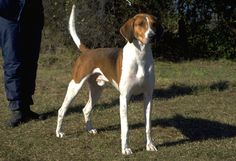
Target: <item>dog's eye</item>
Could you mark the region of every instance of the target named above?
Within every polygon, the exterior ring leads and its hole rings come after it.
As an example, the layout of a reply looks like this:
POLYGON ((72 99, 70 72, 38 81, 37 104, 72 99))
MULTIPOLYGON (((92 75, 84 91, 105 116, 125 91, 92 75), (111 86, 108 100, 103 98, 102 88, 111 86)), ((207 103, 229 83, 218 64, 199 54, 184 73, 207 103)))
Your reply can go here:
POLYGON ((142 27, 145 25, 144 21, 141 21, 138 25, 142 27))
POLYGON ((155 29, 158 27, 157 23, 155 22, 154 21, 151 25, 152 28, 155 29))
POLYGON ((157 24, 158 23, 154 22, 153 21, 152 26, 157 26, 157 24))

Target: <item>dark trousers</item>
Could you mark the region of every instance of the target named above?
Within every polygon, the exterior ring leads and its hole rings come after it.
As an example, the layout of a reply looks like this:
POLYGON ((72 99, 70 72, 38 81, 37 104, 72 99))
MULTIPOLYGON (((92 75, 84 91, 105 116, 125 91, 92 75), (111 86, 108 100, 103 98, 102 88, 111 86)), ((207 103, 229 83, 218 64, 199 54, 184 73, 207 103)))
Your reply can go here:
POLYGON ((20 22, 12 21, 0 17, 0 46, 2 49, 2 53, 4 62, 3 66, 4 72, 4 80, 5 86, 6 96, 9 102, 9 106, 12 111, 19 110, 23 110, 33 104, 32 96, 35 90, 35 82, 36 78, 37 64, 39 56, 40 44, 41 41, 42 27, 38 25, 30 24, 24 24, 20 22))

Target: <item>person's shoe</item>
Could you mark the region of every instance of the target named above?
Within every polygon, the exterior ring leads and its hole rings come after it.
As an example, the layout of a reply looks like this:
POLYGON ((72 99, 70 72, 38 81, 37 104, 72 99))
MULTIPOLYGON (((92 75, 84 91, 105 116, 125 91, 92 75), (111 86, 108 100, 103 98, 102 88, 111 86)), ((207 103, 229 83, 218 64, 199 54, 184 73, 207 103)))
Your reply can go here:
POLYGON ((24 113, 26 120, 45 120, 46 118, 44 115, 40 114, 38 114, 30 110, 28 110, 24 113))
POLYGON ((12 111, 12 116, 8 123, 7 122, 7 126, 11 127, 15 127, 24 122, 25 121, 24 118, 22 111, 12 111))
POLYGON ((46 118, 46 116, 41 114, 38 114, 30 110, 26 110, 28 111, 12 111, 12 116, 8 123, 7 124, 8 127, 16 127, 22 123, 25 123, 32 120, 45 120, 46 118))

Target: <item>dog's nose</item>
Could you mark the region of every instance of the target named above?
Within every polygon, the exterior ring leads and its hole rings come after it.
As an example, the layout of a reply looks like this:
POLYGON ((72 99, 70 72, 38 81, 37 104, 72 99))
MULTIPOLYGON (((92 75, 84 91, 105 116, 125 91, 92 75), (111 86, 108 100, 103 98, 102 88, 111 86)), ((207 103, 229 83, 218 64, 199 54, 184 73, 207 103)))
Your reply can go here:
POLYGON ((155 35, 155 32, 152 31, 148 33, 148 38, 152 39, 155 35))
POLYGON ((155 37, 155 34, 151 34, 147 36, 152 39, 153 38, 155 37))

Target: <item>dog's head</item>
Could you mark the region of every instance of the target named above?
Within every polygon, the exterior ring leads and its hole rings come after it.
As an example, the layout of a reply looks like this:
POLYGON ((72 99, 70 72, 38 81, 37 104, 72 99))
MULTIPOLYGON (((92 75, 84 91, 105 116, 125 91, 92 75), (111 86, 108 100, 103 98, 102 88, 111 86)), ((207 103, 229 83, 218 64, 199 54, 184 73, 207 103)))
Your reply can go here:
POLYGON ((135 39, 136 39, 142 43, 145 44, 149 43, 151 39, 152 39, 155 37, 158 39, 160 39, 163 33, 163 28, 161 24, 156 17, 149 14, 137 14, 132 18, 127 21, 120 29, 120 32, 125 39, 131 43, 135 39))

